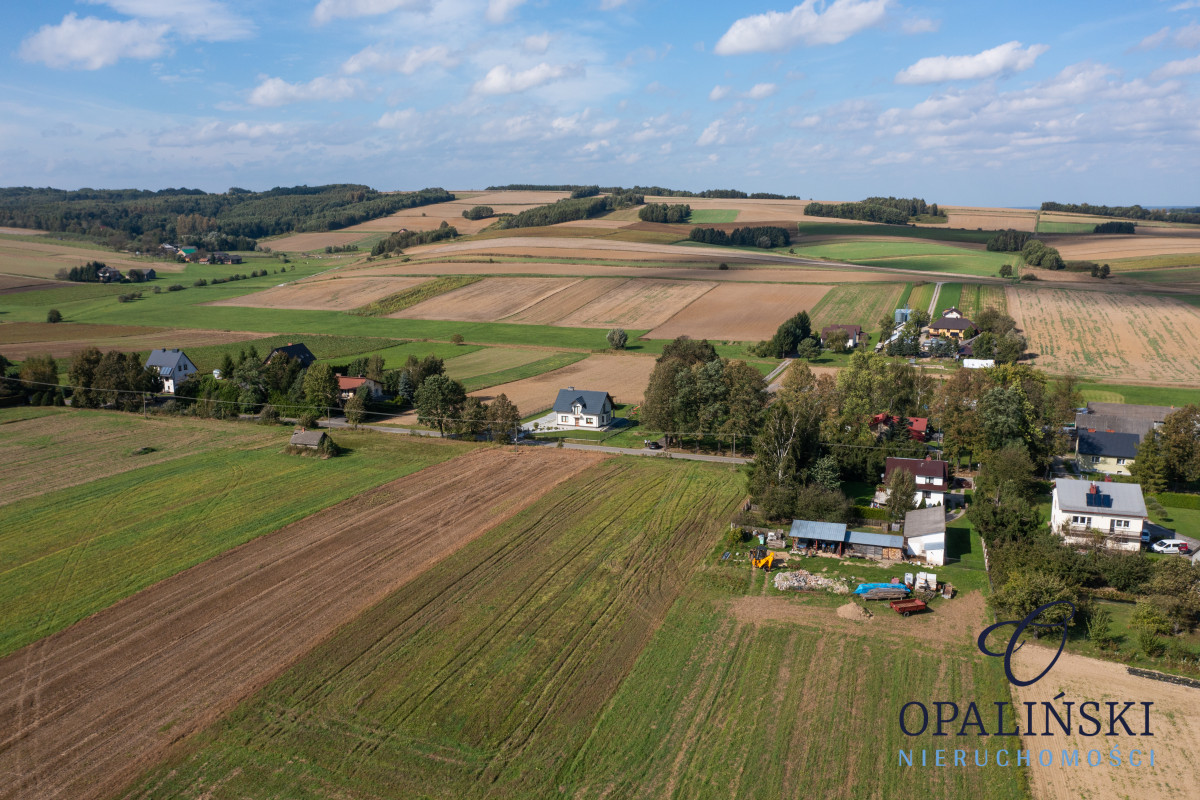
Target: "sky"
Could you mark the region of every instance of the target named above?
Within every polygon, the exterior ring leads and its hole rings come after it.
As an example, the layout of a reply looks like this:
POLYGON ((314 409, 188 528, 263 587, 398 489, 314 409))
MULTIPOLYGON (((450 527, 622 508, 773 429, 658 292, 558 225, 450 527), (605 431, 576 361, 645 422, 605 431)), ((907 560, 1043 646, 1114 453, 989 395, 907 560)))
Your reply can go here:
POLYGON ((684 189, 730 188, 848 201, 871 195, 920 196, 944 204, 1033 206, 1045 201, 1200 206, 1200 0, 1121 2, 901 2, 897 0, 805 0, 801 2, 656 2, 645 0, 107 0, 8 2, 0 42, 0 186, 253 189, 304 184, 363 183, 384 191, 439 186, 454 190, 509 183, 655 185, 684 189))

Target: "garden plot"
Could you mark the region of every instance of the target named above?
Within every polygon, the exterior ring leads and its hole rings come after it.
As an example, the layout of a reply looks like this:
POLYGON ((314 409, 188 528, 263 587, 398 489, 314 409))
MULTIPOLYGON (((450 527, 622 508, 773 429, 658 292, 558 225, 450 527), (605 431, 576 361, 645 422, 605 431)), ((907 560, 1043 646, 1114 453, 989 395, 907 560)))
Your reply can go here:
POLYGON ((757 341, 771 338, 781 323, 801 311, 811 311, 830 289, 829 285, 797 284, 737 284, 719 284, 689 304, 663 324, 646 335, 649 339, 673 339, 684 334, 697 339, 704 338, 729 341, 757 341))
POLYGON ((634 329, 649 329, 665 323, 671 316, 716 286, 714 282, 700 281, 630 280, 557 320, 556 325, 568 327, 593 327, 600 328, 617 326, 634 329))
POLYGON ((1200 354, 1195 345, 1200 339, 1200 311, 1172 298, 1149 295, 1011 287, 1007 288, 1008 310, 1028 340, 1030 352, 1037 353, 1035 364, 1052 372, 1126 383, 1153 380, 1159 384, 1200 385, 1200 354))
POLYGON ((350 277, 291 283, 248 294, 214 302, 208 305, 301 310, 329 310, 346 311, 366 305, 374 301, 424 282, 426 278, 372 278, 350 277))
POLYGON ((389 318, 404 319, 447 320, 481 322, 492 322, 519 313, 575 283, 573 279, 512 277, 514 278, 488 278, 437 296, 390 315, 389 318))

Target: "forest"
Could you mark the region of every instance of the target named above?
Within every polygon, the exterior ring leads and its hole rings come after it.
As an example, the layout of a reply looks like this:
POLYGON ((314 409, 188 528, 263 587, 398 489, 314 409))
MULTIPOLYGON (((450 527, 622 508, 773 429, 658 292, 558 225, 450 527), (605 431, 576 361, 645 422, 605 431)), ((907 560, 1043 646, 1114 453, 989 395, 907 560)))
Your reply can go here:
POLYGON ((744 247, 756 247, 764 249, 787 246, 790 241, 790 233, 783 228, 775 226, 761 226, 755 227, 737 228, 728 233, 720 229, 695 227, 690 231, 689 240, 708 244, 744 247))
POLYGON ((937 204, 928 204, 922 198, 869 197, 862 201, 832 204, 814 202, 807 205, 804 210, 805 215, 812 216, 832 217, 890 224, 907 225, 911 217, 928 214, 937 216, 939 212, 937 204))
POLYGON ((509 229, 514 228, 539 227, 596 217, 619 209, 642 204, 644 200, 643 196, 627 193, 620 193, 599 197, 591 197, 564 199, 554 203, 530 208, 513 215, 504 216, 497 222, 498 227, 509 229))
POLYGON ((795 195, 786 195, 762 192, 751 193, 730 189, 717 189, 695 192, 684 190, 670 189, 658 186, 636 186, 628 188, 618 187, 595 187, 570 184, 549 185, 531 184, 507 184, 487 187, 487 191, 564 191, 573 192, 594 188, 600 193, 613 194, 630 193, 651 196, 709 198, 726 199, 754 199, 795 200, 800 198, 795 195))
POLYGON ((454 200, 454 196, 439 187, 406 193, 383 193, 362 185, 341 184, 322 186, 277 187, 260 193, 235 187, 217 195, 184 188, 155 191, 82 189, 77 191, 24 187, 0 189, 0 225, 82 235, 116 249, 129 248, 152 251, 162 243, 194 246, 209 250, 251 250, 259 238, 286 233, 338 229, 410 208, 454 200))

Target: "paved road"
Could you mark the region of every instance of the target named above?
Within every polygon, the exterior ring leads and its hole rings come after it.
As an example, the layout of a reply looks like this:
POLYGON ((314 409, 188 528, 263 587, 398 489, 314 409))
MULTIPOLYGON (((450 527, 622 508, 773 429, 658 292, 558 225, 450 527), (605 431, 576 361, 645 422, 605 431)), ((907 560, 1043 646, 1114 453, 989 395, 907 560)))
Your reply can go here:
POLYGON ((773 394, 777 392, 781 386, 782 380, 780 377, 791 364, 793 359, 785 359, 776 369, 766 376, 766 380, 768 384, 768 392, 773 394))

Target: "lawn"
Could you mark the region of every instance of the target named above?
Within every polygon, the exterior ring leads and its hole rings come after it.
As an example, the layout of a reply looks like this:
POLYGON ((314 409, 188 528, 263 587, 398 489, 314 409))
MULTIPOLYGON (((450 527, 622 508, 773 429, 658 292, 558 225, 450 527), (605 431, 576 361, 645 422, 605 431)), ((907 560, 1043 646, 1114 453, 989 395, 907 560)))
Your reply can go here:
POLYGON ((736 221, 739 212, 737 210, 717 209, 693 209, 691 213, 688 222, 699 224, 706 223, 731 223, 736 221))
POLYGON ((1100 383, 1080 383, 1079 387, 1086 401, 1121 403, 1140 405, 1154 405, 1181 406, 1198 402, 1196 388, 1177 388, 1153 386, 1137 386, 1100 383))
MULTIPOLYGON (((54 632, 149 585, 244 542, 366 490, 465 451, 471 445, 369 433, 336 432, 333 438, 350 452, 328 461, 288 455, 282 452, 291 428, 262 429, 239 423, 209 423, 233 433, 226 445, 113 475, 99 464, 91 481, 6 505, 0 536, 0 560, 6 572, 0 586, 0 656, 54 632), (268 431, 263 440, 248 442, 239 434, 268 431)), ((61 447, 64 455, 78 449, 75 439, 98 440, 135 417, 107 412, 71 412, 70 423, 77 423, 76 414, 87 414, 86 420, 61 447)), ((19 435, 18 426, 0 425, 0 447, 7 437, 19 435)), ((147 441, 157 445, 164 436, 147 425, 147 441)))
POLYGON ((797 255, 837 260, 870 266, 921 271, 936 271, 979 276, 996 276, 1003 264, 1010 263, 1014 256, 1010 254, 968 249, 932 242, 928 243, 862 240, 858 241, 830 242, 794 248, 797 255))

